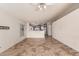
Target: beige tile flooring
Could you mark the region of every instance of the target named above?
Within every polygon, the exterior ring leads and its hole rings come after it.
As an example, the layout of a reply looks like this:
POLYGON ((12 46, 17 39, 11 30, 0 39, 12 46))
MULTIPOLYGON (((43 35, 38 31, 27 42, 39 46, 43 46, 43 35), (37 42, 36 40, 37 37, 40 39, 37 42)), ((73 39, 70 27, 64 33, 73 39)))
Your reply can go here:
POLYGON ((0 54, 2 56, 79 56, 79 52, 76 51, 71 48, 70 48, 67 46, 54 39, 51 39, 51 37, 46 38, 48 39, 32 39, 34 38, 30 39, 31 38, 27 39, 26 39, 21 42, 17 44, 11 48, 0 54))

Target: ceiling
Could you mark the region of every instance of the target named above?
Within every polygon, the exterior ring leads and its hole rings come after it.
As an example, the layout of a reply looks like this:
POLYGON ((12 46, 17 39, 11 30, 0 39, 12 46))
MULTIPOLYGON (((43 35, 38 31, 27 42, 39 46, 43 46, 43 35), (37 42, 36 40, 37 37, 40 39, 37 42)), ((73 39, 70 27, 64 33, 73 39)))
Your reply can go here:
POLYGON ((47 8, 43 10, 39 10, 35 9, 38 7, 35 5, 30 4, 32 3, 1 3, 0 5, 0 9, 1 9, 5 11, 9 14, 12 15, 12 16, 17 18, 18 19, 23 20, 27 22, 31 23, 35 25, 44 23, 50 20, 50 19, 54 20, 55 17, 59 15, 60 16, 62 12, 64 12, 69 8, 71 7, 68 7, 72 5, 68 3, 58 3, 51 5, 47 5, 47 8))

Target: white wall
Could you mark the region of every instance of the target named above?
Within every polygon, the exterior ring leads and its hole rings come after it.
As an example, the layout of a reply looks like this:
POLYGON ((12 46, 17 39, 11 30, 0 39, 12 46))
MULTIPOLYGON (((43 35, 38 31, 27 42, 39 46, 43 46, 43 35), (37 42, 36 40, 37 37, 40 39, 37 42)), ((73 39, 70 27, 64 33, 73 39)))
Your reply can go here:
POLYGON ((52 25, 49 21, 47 24, 47 30, 48 36, 52 36, 52 25))
POLYGON ((76 10, 65 16, 52 24, 52 37, 53 37, 65 44, 78 51, 79 51, 79 9, 76 9, 76 10))
POLYGON ((1 30, 0 28, 0 53, 11 47, 22 40, 23 40, 23 37, 20 37, 20 24, 24 23, 23 24, 25 23, 21 21, 16 19, 17 18, 14 18, 4 12, 0 11, 0 26, 9 26, 11 28, 8 30, 1 30))

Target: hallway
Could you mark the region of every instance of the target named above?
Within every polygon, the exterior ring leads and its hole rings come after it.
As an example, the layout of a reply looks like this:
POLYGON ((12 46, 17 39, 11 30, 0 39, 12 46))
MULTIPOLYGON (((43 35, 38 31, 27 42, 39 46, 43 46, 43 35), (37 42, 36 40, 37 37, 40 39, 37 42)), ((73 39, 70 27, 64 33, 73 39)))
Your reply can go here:
POLYGON ((44 40, 45 39, 39 39, 39 42, 38 39, 29 39, 31 38, 27 39, 26 39, 19 43, 14 46, 1 54, 0 55, 5 56, 79 56, 79 52, 76 51, 71 48, 70 48, 65 45, 54 39, 51 40, 51 37, 48 37, 48 38, 44 40))

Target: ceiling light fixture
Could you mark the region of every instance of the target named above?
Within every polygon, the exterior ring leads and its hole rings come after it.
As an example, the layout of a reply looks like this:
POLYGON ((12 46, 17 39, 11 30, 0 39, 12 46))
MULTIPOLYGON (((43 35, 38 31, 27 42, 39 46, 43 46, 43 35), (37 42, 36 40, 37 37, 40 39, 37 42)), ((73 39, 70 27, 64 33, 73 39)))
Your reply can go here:
POLYGON ((47 5, 55 5, 57 3, 32 3, 32 5, 36 6, 36 10, 43 10, 47 9, 47 5))
POLYGON ((47 7, 45 3, 39 3, 37 7, 41 10, 46 9, 46 7, 47 7))

